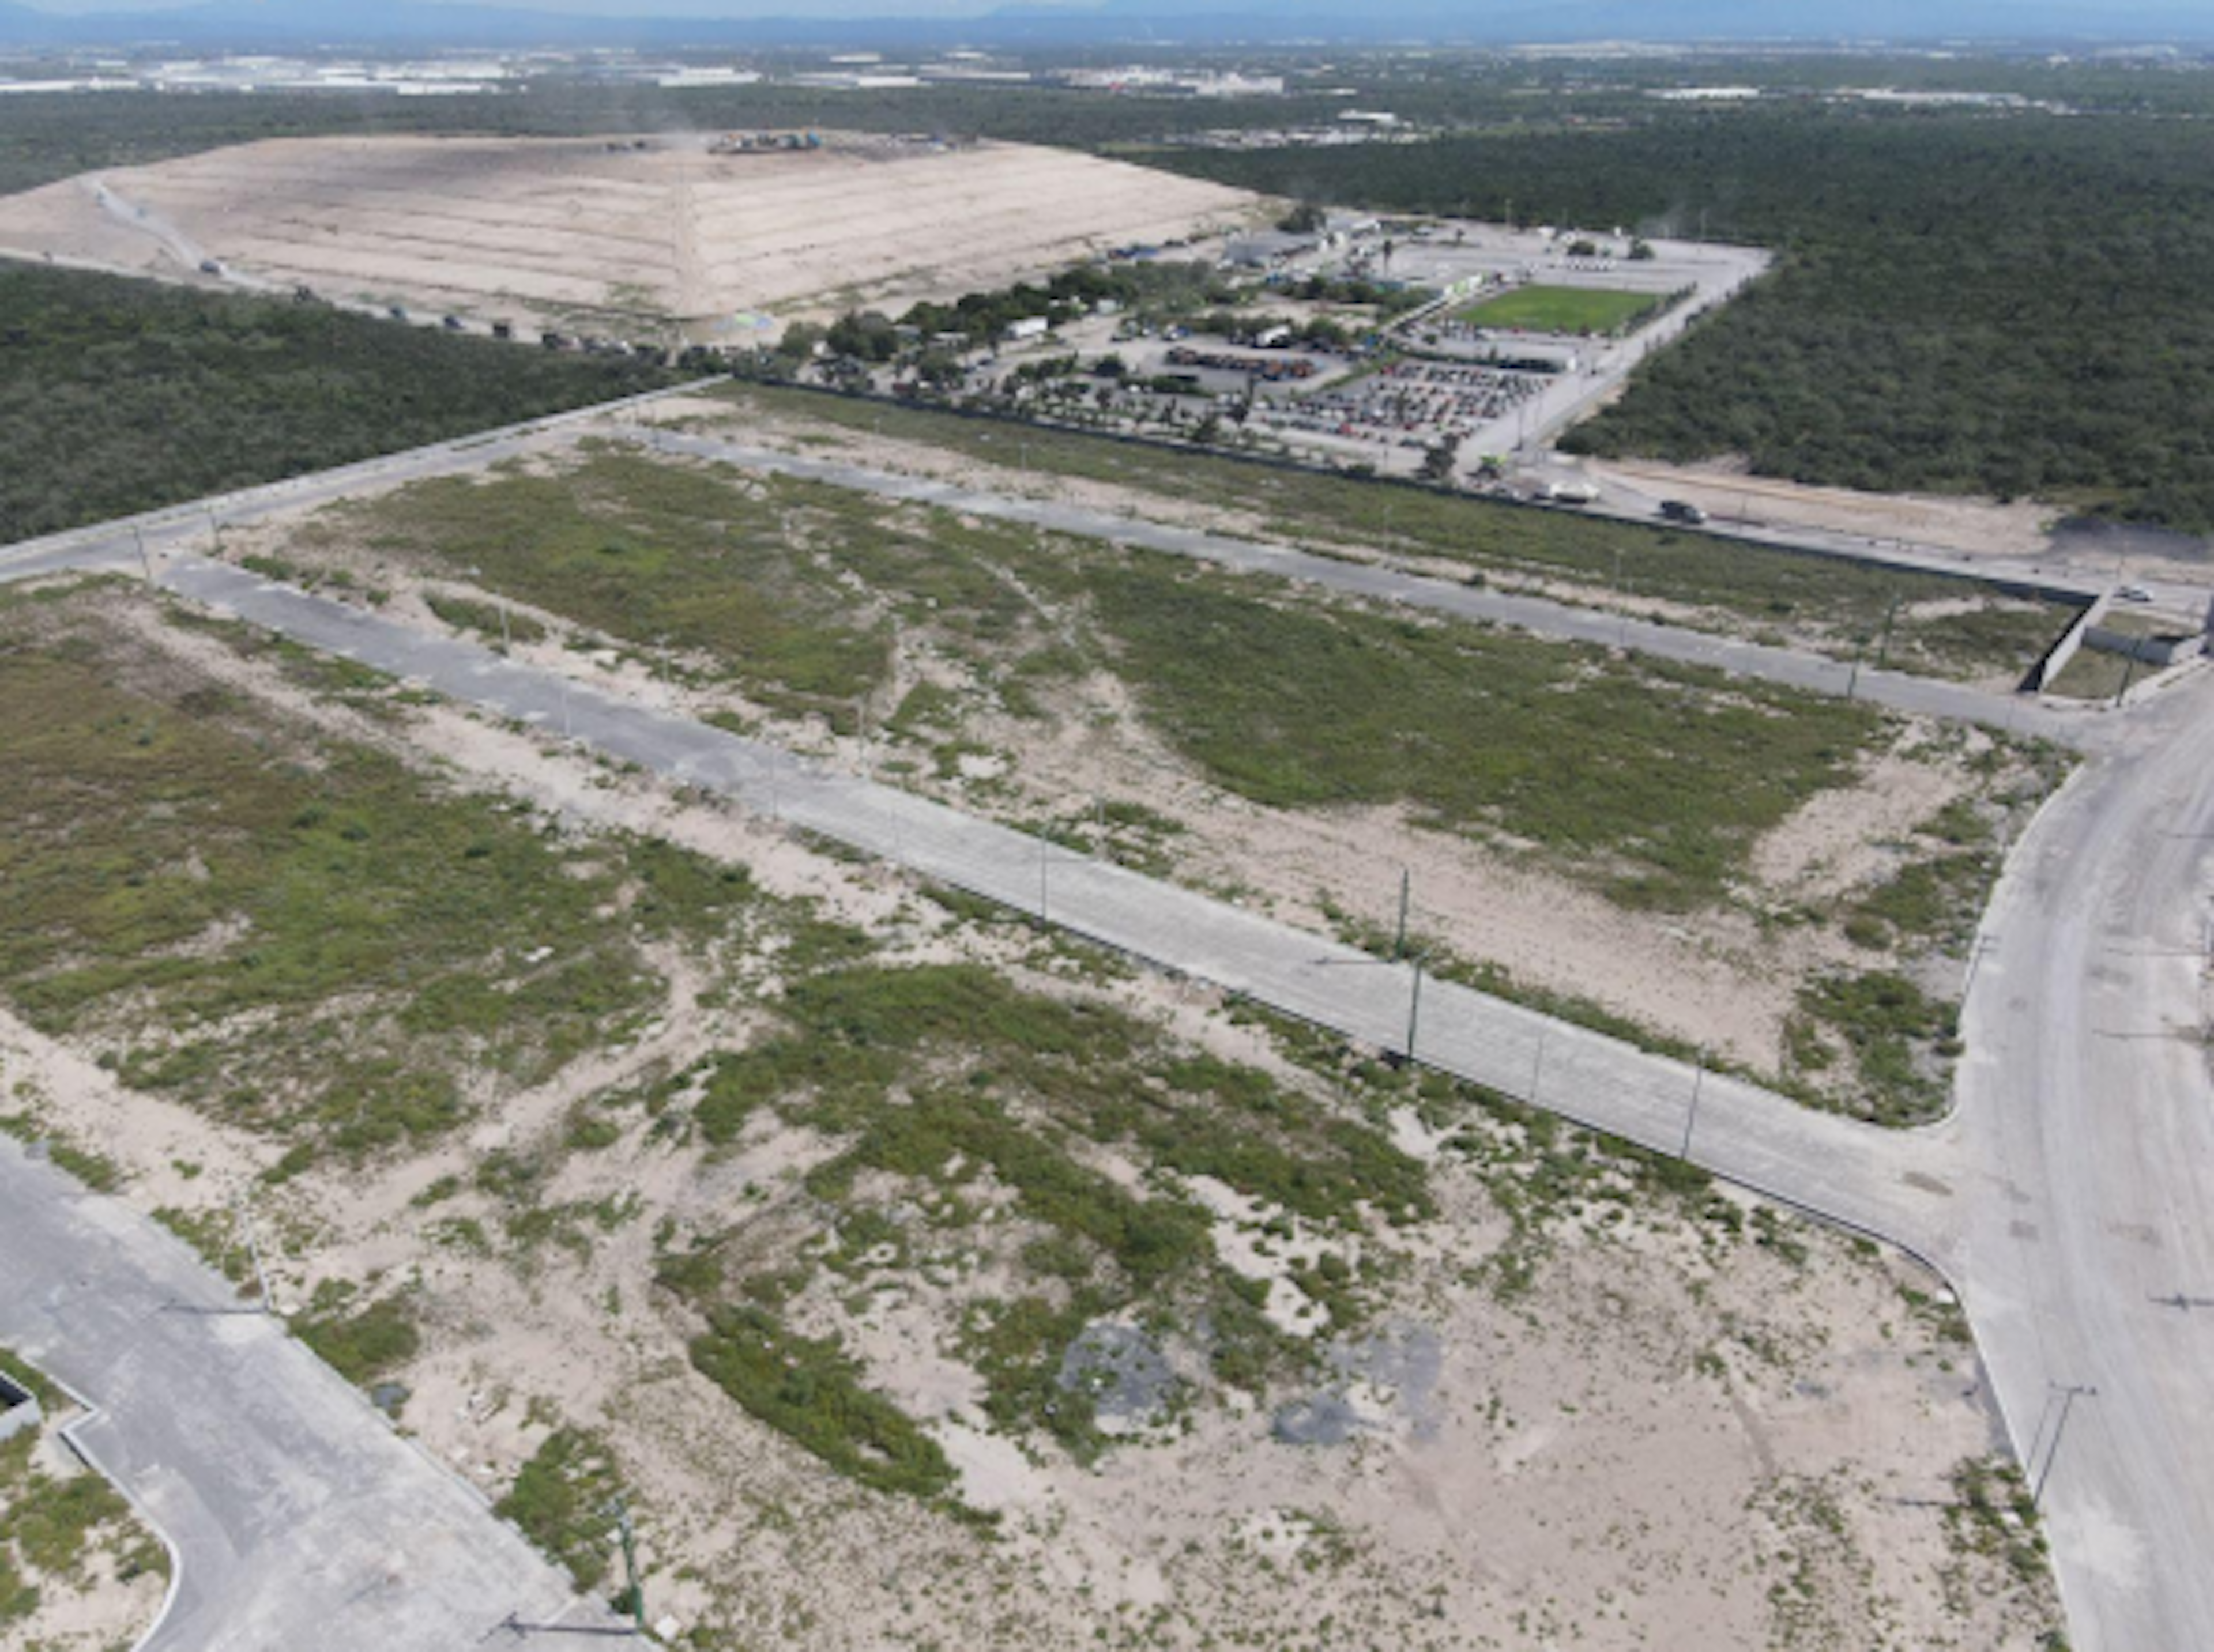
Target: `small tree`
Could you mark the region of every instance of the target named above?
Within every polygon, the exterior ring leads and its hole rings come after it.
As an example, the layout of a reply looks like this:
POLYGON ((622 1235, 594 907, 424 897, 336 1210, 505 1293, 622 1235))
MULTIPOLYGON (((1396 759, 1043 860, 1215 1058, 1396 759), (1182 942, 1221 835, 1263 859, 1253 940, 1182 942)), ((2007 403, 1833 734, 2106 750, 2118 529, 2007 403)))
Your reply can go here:
POLYGON ((1424 481, 1440 485, 1449 483, 1454 475, 1461 438, 1459 435, 1447 433, 1425 449, 1419 473, 1424 481))

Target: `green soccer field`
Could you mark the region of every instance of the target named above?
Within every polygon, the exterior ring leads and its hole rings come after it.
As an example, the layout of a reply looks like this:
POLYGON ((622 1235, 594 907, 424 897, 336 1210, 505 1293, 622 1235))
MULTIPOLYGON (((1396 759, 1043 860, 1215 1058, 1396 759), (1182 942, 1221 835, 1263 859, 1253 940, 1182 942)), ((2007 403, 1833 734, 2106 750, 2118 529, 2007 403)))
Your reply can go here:
POLYGON ((1655 311, 1662 300, 1653 293, 1537 285, 1520 288, 1462 309, 1458 319, 1479 326, 1569 333, 1615 333, 1655 311))

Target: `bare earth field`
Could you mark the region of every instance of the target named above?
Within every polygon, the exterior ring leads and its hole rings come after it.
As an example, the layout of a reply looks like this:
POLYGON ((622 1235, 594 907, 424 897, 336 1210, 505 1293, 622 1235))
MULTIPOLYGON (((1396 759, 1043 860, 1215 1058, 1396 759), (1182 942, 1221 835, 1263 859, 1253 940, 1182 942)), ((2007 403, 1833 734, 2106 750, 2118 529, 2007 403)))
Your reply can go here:
POLYGON ((1719 521, 1749 518, 1766 524, 1825 529, 1880 540, 1902 540, 1954 552, 1965 558, 2044 563, 2058 574, 2068 566, 2055 555, 2051 530, 2057 513, 2052 506, 1955 497, 1875 494, 1751 475, 1741 461, 1678 466, 1648 460, 1583 460, 1581 465, 1594 481, 1679 498, 1698 505, 1719 521))
POLYGON ((333 296, 554 325, 668 323, 694 339, 725 336, 737 313, 829 314, 861 304, 887 308, 1006 284, 1131 241, 1166 241, 1246 222, 1257 203, 1242 192, 1055 149, 997 143, 951 144, 831 134, 819 151, 715 156, 699 136, 654 137, 642 150, 602 140, 281 139, 65 181, 0 202, 0 247, 34 259, 48 253, 173 277, 193 274, 172 242, 95 198, 95 184, 208 255, 250 275, 333 296))
MULTIPOLYGON (((70 765, 83 784, 15 797, 1 871, 28 890, 0 996, 0 1091, 10 1113, 106 1155, 123 1189, 244 1280, 230 1204, 247 1192, 280 1308, 419 1435, 596 1587, 615 1588, 601 1506, 621 1489, 640 1525, 650 1614, 692 1648, 1147 1646, 2035 1649, 2058 1618, 1957 1312, 1907 1264, 1453 1086, 1425 1081, 1098 957, 510 728, 114 588, 0 607, 0 687, 70 696, 0 725, 9 763, 70 765), (342 992, 315 989, 325 948, 349 931, 307 923, 291 892, 323 876, 358 893, 374 950, 342 992), (406 1101, 451 1081, 454 1108, 385 1136, 346 1136, 355 1075, 402 1072, 406 1101), (272 1065, 272 1005, 315 1032, 291 1066, 272 1065), (52 895, 88 881, 113 891, 94 923, 52 895), (439 974, 479 952, 486 995, 439 974), (111 948, 166 936, 144 967, 111 948), (226 1051, 254 1055, 249 1092, 226 1051)), ((617 655, 568 651, 571 668, 643 694, 676 692, 617 655)), ((1801 869, 1824 860, 1820 822, 1775 850, 1801 869)))
MULTIPOLYGON (((1578 998, 1663 1039, 1827 1089, 1850 1085, 1852 1058, 1810 1030, 1805 995, 1816 978, 1876 970, 1907 972, 1941 998, 1958 987, 1961 916, 1973 914, 1972 863, 2015 828, 2046 783, 2022 754, 1980 735, 1900 719, 1868 726, 1857 759, 1763 832, 1719 898, 1658 909, 1610 897, 1607 865, 1568 862, 1515 831, 1452 830, 1401 801, 1280 805, 1254 796, 1169 737, 1114 649, 1055 674, 1025 675, 1018 662, 1088 635, 1095 618, 1080 596, 1055 591, 1002 550, 995 558, 1025 628, 956 640, 938 612, 900 617, 883 677, 867 688, 869 735, 718 682, 704 654, 686 655, 678 674, 697 713, 766 724, 800 747, 1016 823, 1047 823, 1081 843, 1153 853, 1167 876, 1238 895, 1303 926, 1387 936, 1396 924, 1402 870, 1410 881, 1410 932, 1422 944, 1498 972, 1524 989, 1578 998), (1103 835, 1093 818, 1104 808, 1140 811, 1136 831, 1103 835), (1936 862, 1952 876, 1928 898, 1922 863, 1936 862), (1875 923, 1849 921, 1871 901, 1888 914, 1875 923)), ((747 438, 849 454, 861 462, 1238 532, 1260 523, 1113 483, 1013 472, 910 442, 832 429, 756 406, 744 422, 747 438)), ((235 548, 327 570, 408 604, 426 572, 452 581, 462 551, 440 566, 402 556, 371 509, 357 526, 334 513, 302 533, 276 527, 235 548)), ((816 577, 834 581, 858 624, 880 619, 899 594, 856 570, 825 527, 814 527, 816 577)), ((840 527, 857 546, 882 525, 963 546, 973 525, 883 508, 840 527)), ((547 663, 564 657, 559 614, 535 607, 554 636, 518 648, 547 663)), ((730 502, 731 515, 786 495, 754 483, 730 502)), ((669 417, 693 418, 717 404, 672 402, 669 417)), ((574 461, 550 454, 535 470, 550 479, 574 461)), ((456 548, 475 544, 474 526, 454 530, 456 548)))

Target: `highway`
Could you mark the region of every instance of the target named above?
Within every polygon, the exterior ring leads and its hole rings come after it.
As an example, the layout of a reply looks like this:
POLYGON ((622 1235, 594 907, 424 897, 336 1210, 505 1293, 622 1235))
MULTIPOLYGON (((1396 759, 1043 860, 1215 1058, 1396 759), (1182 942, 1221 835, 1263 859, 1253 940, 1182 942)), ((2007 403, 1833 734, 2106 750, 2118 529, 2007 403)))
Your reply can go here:
POLYGON ((0 1210, 5 1213, 5 1267, 0 1267, 0 1339, 98 1407, 70 1436, 131 1498, 172 1551, 172 1591, 144 1652, 437 1652, 486 1643, 567 1643, 609 1621, 513 1530, 491 1516, 480 1496, 399 1436, 352 1388, 288 1336, 279 1322, 252 1309, 178 1241, 117 1200, 91 1193, 7 1137, 0 1137, 0 1210))

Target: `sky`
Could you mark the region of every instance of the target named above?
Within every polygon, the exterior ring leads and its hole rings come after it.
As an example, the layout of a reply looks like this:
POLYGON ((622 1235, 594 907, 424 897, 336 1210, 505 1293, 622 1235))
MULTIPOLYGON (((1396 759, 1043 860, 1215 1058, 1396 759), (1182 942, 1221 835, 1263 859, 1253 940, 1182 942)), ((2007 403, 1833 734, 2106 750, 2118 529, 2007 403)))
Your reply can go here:
MULTIPOLYGON (((996 9, 1001 0, 420 0, 427 4, 462 3, 591 16, 639 17, 876 16, 957 17, 978 15, 996 9)), ((168 9, 201 3, 201 0, 16 0, 30 9, 60 15, 168 9)), ((314 0, 260 0, 272 15, 303 20, 312 18, 317 9, 314 0)), ((1067 3, 1074 9, 1087 9, 1081 0, 1023 0, 1026 6, 1036 8, 1067 3)))

